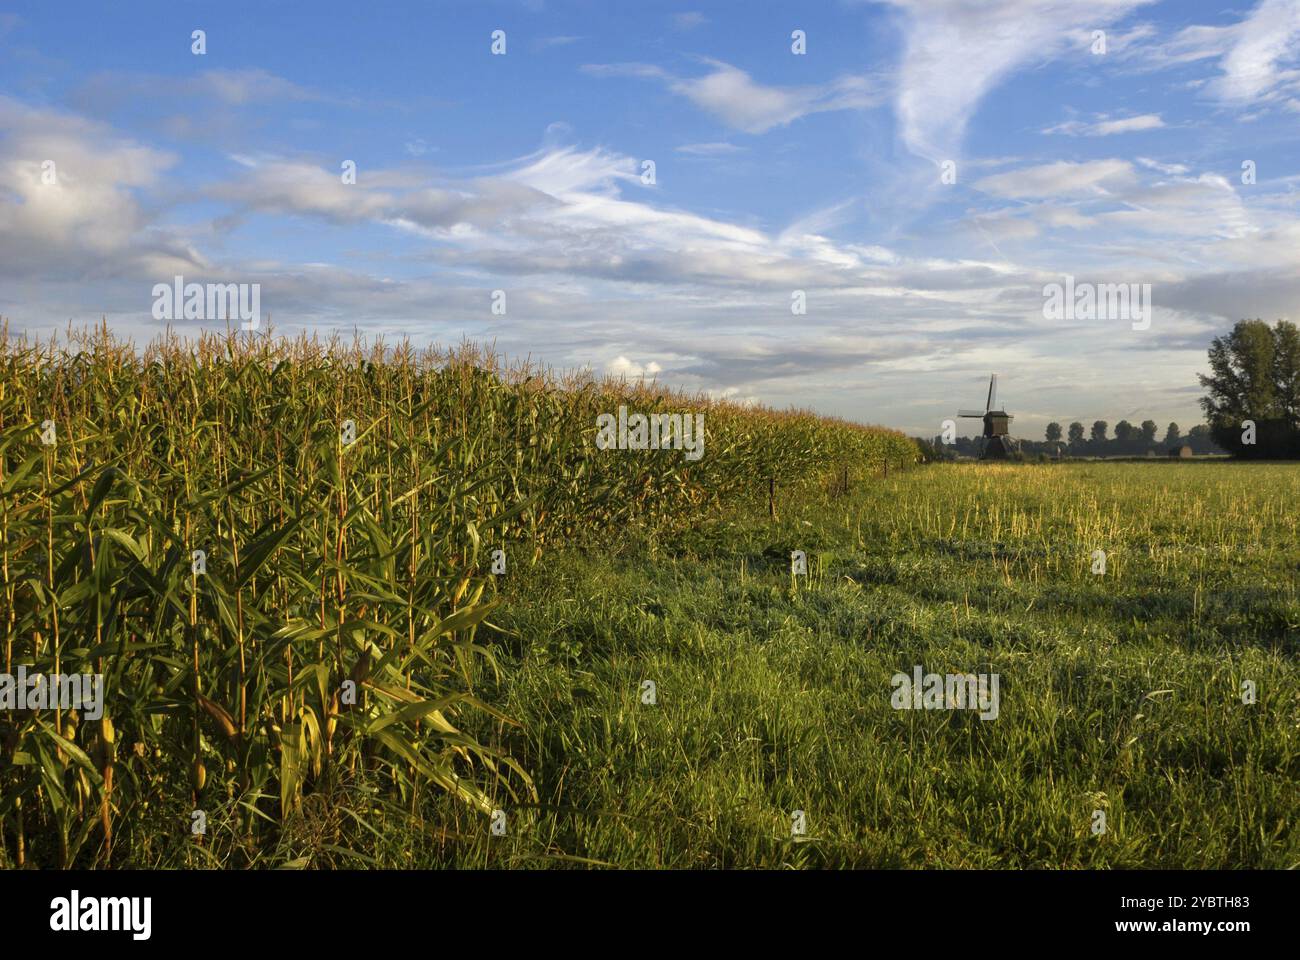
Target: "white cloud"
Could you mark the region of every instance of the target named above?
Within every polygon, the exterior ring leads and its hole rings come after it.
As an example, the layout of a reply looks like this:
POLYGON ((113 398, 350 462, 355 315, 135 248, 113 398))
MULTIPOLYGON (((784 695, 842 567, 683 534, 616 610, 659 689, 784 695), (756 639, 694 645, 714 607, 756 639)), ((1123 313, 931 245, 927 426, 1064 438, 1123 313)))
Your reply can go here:
POLYGON ((1209 60, 1216 60, 1220 75, 1192 83, 1223 104, 1241 107, 1286 99, 1300 87, 1300 0, 1260 0, 1243 19, 1225 26, 1196 25, 1184 28, 1168 41, 1137 45, 1128 52, 1133 62, 1157 69, 1209 60))
POLYGON ((1144 167, 1163 173, 1173 175, 1187 173, 1189 168, 1183 164, 1173 164, 1161 162, 1150 158, 1138 157, 1136 159, 1138 164, 1144 167))
POLYGON ((1097 135, 1104 136, 1121 133, 1161 128, 1166 125, 1158 114, 1144 114, 1131 117, 1098 122, 1095 128, 1097 135))
POLYGON ((1084 229, 1096 223, 1095 218, 1085 214, 1074 207, 1045 204, 1035 212, 1036 218, 1051 227, 1058 228, 1084 229))
POLYGON ((11 275, 37 274, 69 276, 117 268, 129 271, 147 265, 193 264, 198 256, 152 225, 150 216, 136 199, 135 190, 155 185, 177 158, 116 135, 104 126, 82 118, 50 110, 31 108, 0 94, 0 180, 7 188, 0 192, 0 273, 11 275))
POLYGON ((657 362, 651 361, 645 364, 636 363, 621 355, 606 364, 606 373, 611 376, 631 379, 652 378, 664 370, 657 362))
POLYGON ((716 62, 714 72, 700 78, 672 82, 671 88, 736 129, 751 133, 761 133, 814 113, 866 107, 877 102, 866 80, 859 77, 846 77, 828 84, 803 87, 784 87, 765 86, 754 82, 746 72, 726 64, 716 62))
POLYGON ((1043 129, 1044 134, 1064 134, 1074 136, 1106 136, 1123 133, 1163 128, 1165 124, 1159 114, 1149 113, 1129 117, 1110 119, 1105 115, 1101 115, 1096 121, 1091 123, 1075 120, 1068 121, 1043 129))
POLYGON ((903 141, 912 152, 936 162, 958 159, 966 124, 987 93, 1020 68, 1054 60, 1072 47, 1083 50, 1076 41, 1079 31, 1106 27, 1150 0, 1097 0, 1082 4, 1074 0, 880 0, 903 10, 904 53, 898 76, 897 110, 903 141))
POLYGON ((1210 93, 1225 101, 1246 103, 1270 97, 1281 87, 1294 85, 1299 74, 1293 69, 1282 69, 1282 63, 1294 63, 1300 50, 1300 0, 1263 0, 1247 18, 1218 36, 1228 42, 1219 62, 1223 75, 1209 86, 1210 93))
POLYGON ((535 46, 540 49, 563 46, 567 46, 580 41, 586 38, 581 36, 567 35, 559 35, 540 38, 535 42, 535 46))
POLYGON ((696 156, 716 156, 733 154, 744 151, 742 147, 726 142, 711 142, 707 143, 685 144, 675 148, 675 152, 696 156))
POLYGON ((354 185, 343 185, 340 176, 309 163, 282 161, 265 162, 244 156, 235 159, 252 173, 236 181, 217 185, 209 190, 211 196, 264 212, 317 215, 337 223, 353 223, 382 216, 393 204, 390 195, 354 185))
POLYGON ((1115 189, 1136 182, 1132 164, 1122 160, 1109 159, 1076 163, 1064 161, 1022 168, 983 178, 975 183, 976 189, 996 196, 1013 199, 1046 198, 1087 195, 1092 196, 1107 195, 1115 189))
POLYGON ((724 401, 741 406, 756 406, 761 402, 759 396, 742 386, 731 386, 720 390, 713 389, 706 391, 707 395, 715 401, 724 401))
MULTIPOLYGON (((1225 250, 1207 258, 1206 245, 1229 241, 1259 257, 1258 237, 1276 225, 1294 222, 1294 212, 1285 209, 1285 199, 1276 211, 1264 197, 1248 208, 1232 182, 1217 173, 1189 174, 1181 167, 1140 160, 1140 167, 1159 176, 1142 175, 1125 161, 1113 160, 1079 164, 1058 163, 1013 171, 983 180, 975 186, 991 195, 1021 201, 1018 205, 985 212, 972 218, 976 224, 999 231, 999 236, 1016 239, 1038 236, 1039 226, 1089 230, 1084 247, 1077 238, 1046 236, 1036 241, 1036 255, 1119 265, 1125 269, 1148 269, 1156 262, 1178 263, 1183 270, 1196 265, 1218 268, 1229 257, 1225 250)), ((1292 254, 1292 260, 1300 266, 1300 258, 1292 254)))
MULTIPOLYGON (((1231 183, 1218 174, 1204 174, 1195 177, 1184 176, 1124 191, 1119 197, 1125 207, 1096 214, 1102 224, 1122 229, 1126 234, 1143 233, 1161 237, 1165 243, 1172 244, 1182 237, 1201 239, 1243 237, 1256 231, 1254 220, 1231 183)), ((1192 253, 1199 258, 1202 253, 1198 250, 1192 253)))
POLYGON ((198 94, 206 94, 221 102, 231 105, 239 105, 259 101, 284 100, 308 100, 319 99, 318 95, 292 82, 259 68, 211 70, 202 73, 192 81, 186 81, 184 86, 198 94))
POLYGON ((734 129, 748 133, 759 134, 815 113, 868 107, 879 103, 880 93, 865 77, 846 76, 825 84, 793 87, 768 86, 755 82, 747 72, 725 63, 709 60, 712 71, 697 78, 679 78, 658 67, 645 64, 584 65, 584 71, 597 76, 630 76, 661 80, 672 92, 682 96, 734 129))
POLYGON ((1224 100, 1251 101, 1271 93, 1281 83, 1293 83, 1297 76, 1296 70, 1280 71, 1279 62, 1294 62, 1300 37, 1300 4, 1293 0, 1264 0, 1250 17, 1240 25, 1235 41, 1221 63, 1225 76, 1213 87, 1224 100))
POLYGON ((990 213, 974 215, 968 218, 968 224, 994 241, 1025 240, 1037 237, 1041 232, 1039 226, 1030 219, 1016 215, 1016 211, 995 211, 990 213))

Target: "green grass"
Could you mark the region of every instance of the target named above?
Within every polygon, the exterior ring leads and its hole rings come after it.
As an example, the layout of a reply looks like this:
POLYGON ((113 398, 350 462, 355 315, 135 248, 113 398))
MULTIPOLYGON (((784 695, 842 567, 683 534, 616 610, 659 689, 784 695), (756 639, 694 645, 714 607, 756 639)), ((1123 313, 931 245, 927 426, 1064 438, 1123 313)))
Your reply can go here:
POLYGON ((780 522, 732 516, 662 540, 632 529, 601 550, 562 554, 501 584, 507 604, 494 619, 503 677, 486 695, 522 724, 507 744, 538 785, 539 806, 507 808, 507 835, 491 837, 486 823, 443 802, 434 819, 456 821, 456 839, 408 846, 396 860, 413 865, 538 866, 582 858, 623 867, 1294 867, 1300 864, 1300 702, 1298 570, 1300 466, 1156 463, 938 467, 863 485, 836 501, 785 505, 780 522), (919 664, 934 672, 995 672, 1001 675, 1001 716, 982 722, 973 712, 892 710, 890 677, 919 664), (791 587, 789 550, 806 549, 812 575, 791 587), (1089 830, 1094 809, 1106 810, 1109 830, 1099 838, 1089 830), (1096 548, 1108 551, 1106 576, 1089 572, 1096 548), (791 838, 793 810, 806 811, 807 834, 791 838), (1258 703, 1242 704, 1241 680, 1257 684, 1258 703), (640 702, 645 679, 657 685, 657 705, 640 702))

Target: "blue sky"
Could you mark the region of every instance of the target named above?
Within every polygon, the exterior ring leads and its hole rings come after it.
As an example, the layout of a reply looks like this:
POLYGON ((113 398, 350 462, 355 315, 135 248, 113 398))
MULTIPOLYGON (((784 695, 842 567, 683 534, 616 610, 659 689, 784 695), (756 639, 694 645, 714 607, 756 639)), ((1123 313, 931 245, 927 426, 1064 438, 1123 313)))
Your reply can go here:
MULTIPOLYGON (((0 7, 0 310, 14 328, 41 334, 101 319, 143 343, 157 333, 151 288, 161 281, 260 283, 262 308, 280 332, 352 330, 447 343, 467 337, 562 367, 639 375, 737 400, 800 406, 931 435, 957 407, 978 406, 993 370, 1018 435, 1039 438, 1047 420, 1145 419, 1194 425, 1207 342, 1242 317, 1300 319, 1300 0, 1217 3, 1126 0, 914 0, 809 4, 560 2, 520 3, 18 3, 0 7), (1090 283, 1151 284, 1152 321, 1045 319, 1043 287, 1068 275, 1090 283), (506 315, 492 314, 492 290, 506 290, 506 315), (356 184, 341 183, 341 163, 356 162, 356 184), (492 54, 492 31, 505 31, 506 54, 492 54), (793 30, 805 31, 806 54, 791 52, 793 30), (192 31, 205 31, 206 54, 192 53, 192 31), (791 314, 793 292, 803 291, 808 312, 791 314)), ((226 325, 177 320, 178 331, 226 325)))

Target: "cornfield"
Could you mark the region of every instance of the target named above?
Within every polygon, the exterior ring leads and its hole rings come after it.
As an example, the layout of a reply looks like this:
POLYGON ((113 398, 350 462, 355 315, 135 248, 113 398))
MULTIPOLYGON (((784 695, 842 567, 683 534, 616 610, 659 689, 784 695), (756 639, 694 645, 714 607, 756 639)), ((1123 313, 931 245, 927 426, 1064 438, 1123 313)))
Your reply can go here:
MULTIPOLYGON (((103 329, 37 344, 0 330, 0 527, 4 672, 103 676, 103 714, 95 720, 61 708, 0 713, 0 865, 46 867, 148 865, 165 857, 153 838, 169 835, 195 865, 251 865, 294 824, 312 798, 368 790, 362 809, 381 802, 418 816, 428 795, 449 793, 486 815, 502 803, 535 797, 529 773, 494 742, 465 734, 462 716, 478 712, 499 732, 515 722, 477 695, 478 679, 498 668, 491 649, 475 639, 499 600, 492 562, 535 564, 551 545, 612 536, 629 523, 688 525, 707 511, 746 505, 769 508, 805 489, 840 489, 884 468, 915 462, 916 447, 901 434, 793 412, 778 412, 585 375, 558 376, 466 346, 446 352, 372 343, 206 335, 193 342, 167 335, 140 351, 103 329), (692 462, 678 450, 597 451, 596 420, 622 404, 641 412, 704 412, 706 453, 692 462)), ((367 829, 361 809, 327 841, 367 829)))

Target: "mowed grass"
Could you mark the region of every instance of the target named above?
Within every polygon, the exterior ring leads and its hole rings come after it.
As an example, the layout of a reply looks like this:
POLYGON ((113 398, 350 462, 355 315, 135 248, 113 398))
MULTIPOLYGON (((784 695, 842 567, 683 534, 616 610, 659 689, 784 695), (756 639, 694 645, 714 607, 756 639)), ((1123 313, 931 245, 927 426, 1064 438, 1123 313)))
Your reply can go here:
POLYGON ((1300 865, 1300 673, 1296 659, 1300 636, 1300 465, 1162 463, 938 466, 857 485, 848 496, 783 503, 780 521, 732 515, 664 539, 631 527, 600 549, 556 555, 532 569, 517 568, 499 585, 507 601, 482 640, 496 646, 503 670, 482 692, 522 724, 503 744, 532 773, 541 802, 505 808, 506 834, 493 836, 486 821, 444 800, 435 820, 455 825, 390 855, 405 865, 524 866, 594 862, 626 867, 1037 867, 1288 868, 1300 865), (920 664, 927 672, 1000 674, 1000 716, 986 722, 970 711, 891 709, 891 676, 920 664), (807 551, 811 575, 792 584, 789 552, 807 551), (793 838, 791 816, 804 810, 807 834, 793 838), (1095 549, 1108 554, 1105 575, 1091 573, 1095 549), (1255 684, 1257 702, 1243 704, 1242 681, 1255 684), (1106 813, 1106 833, 1091 832, 1096 809, 1106 813), (646 680, 655 683, 656 704, 642 703, 646 680))

